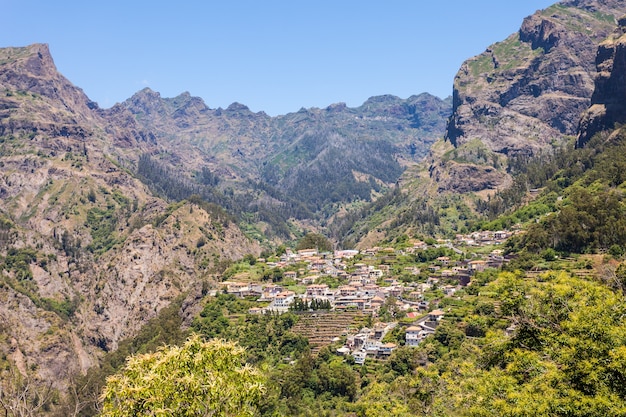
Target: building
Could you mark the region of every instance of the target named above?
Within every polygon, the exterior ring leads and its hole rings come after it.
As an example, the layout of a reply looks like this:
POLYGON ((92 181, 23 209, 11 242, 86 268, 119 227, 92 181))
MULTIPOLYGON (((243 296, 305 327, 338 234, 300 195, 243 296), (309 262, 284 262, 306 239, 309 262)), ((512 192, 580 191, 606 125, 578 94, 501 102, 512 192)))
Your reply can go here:
POLYGON ((485 260, 473 260, 468 263, 469 270, 473 273, 485 271, 487 264, 485 260))
POLYGON ((339 295, 343 297, 356 296, 357 290, 355 287, 347 285, 342 285, 344 286, 339 286, 338 291, 339 295))
POLYGON ((442 320, 444 316, 444 312, 438 309, 436 310, 434 310, 428 313, 428 320, 432 322, 438 323, 442 320))
POLYGON ((393 351, 397 348, 397 345, 393 343, 386 343, 379 346, 378 352, 377 356, 379 357, 386 358, 390 356, 393 351))
POLYGON ((292 291, 284 291, 274 296, 273 300, 268 309, 276 311, 283 312, 287 311, 289 307, 294 300, 296 294, 292 291))
POLYGON ((355 364, 362 365, 365 363, 365 360, 367 356, 367 352, 360 350, 358 351, 356 351, 352 354, 354 358, 355 364))
POLYGON ((405 330, 404 337, 407 346, 417 346, 422 340, 422 328, 419 326, 410 326, 405 330))
POLYGON ((297 277, 297 272, 293 271, 287 271, 283 273, 283 278, 286 280, 295 280, 297 277))
POLYGON ((309 298, 324 297, 328 294, 329 289, 328 285, 324 284, 311 284, 313 285, 308 285, 306 289, 306 297, 309 298))

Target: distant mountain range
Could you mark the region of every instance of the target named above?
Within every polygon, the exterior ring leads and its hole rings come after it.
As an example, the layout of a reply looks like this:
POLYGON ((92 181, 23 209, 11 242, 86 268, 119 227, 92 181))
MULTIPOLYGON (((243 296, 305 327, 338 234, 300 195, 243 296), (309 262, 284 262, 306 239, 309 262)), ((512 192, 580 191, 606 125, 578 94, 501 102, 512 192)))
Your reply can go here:
POLYGON ((216 285, 217 275, 230 261, 262 251, 258 243, 248 237, 290 239, 300 231, 292 222, 310 222, 314 228, 345 205, 370 199, 393 185, 406 167, 424 156, 433 141, 442 136, 452 103, 424 94, 404 100, 390 96, 374 97, 355 110, 339 103, 324 109, 309 109, 273 118, 235 103, 226 109, 208 109, 201 99, 185 94, 169 99, 147 89, 139 92, 125 102, 103 110, 57 71, 47 45, 37 45, 0 49, 0 300, 0 351, 25 375, 28 369, 39 369, 38 376, 62 388, 70 377, 96 364, 101 353, 116 349, 120 340, 134 335, 141 326, 176 299, 183 307, 181 314, 193 317, 196 300, 216 285))
POLYGON ((141 128, 154 134, 157 146, 138 167, 138 174, 162 194, 175 198, 185 197, 180 191, 186 187, 189 193, 197 193, 207 200, 221 205, 237 215, 252 213, 258 220, 269 225, 266 234, 289 238, 290 233, 285 227, 289 219, 322 221, 337 212, 341 207, 356 201, 370 201, 373 196, 395 184, 407 165, 423 158, 432 143, 443 135, 447 118, 451 110, 450 99, 443 100, 425 93, 405 100, 392 96, 372 97, 358 108, 348 108, 342 102, 323 109, 305 109, 282 116, 270 117, 263 113, 253 113, 243 105, 235 103, 225 109, 209 109, 201 99, 185 93, 175 98, 163 98, 157 93, 146 88, 115 108, 130 111, 141 128), (149 172, 158 166, 177 180, 163 185, 167 179, 161 173, 155 177, 149 172), (184 183, 185 187, 173 186, 175 182, 184 183))

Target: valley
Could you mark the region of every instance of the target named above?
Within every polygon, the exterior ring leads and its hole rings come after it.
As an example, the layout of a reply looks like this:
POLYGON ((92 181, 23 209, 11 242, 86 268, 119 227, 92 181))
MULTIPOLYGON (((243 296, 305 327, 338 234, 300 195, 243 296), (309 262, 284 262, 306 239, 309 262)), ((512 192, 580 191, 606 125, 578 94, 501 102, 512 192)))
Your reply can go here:
POLYGON ((626 331, 621 319, 626 312, 626 237, 624 93, 626 6, 617 0, 565 0, 525 18, 517 32, 464 62, 453 82, 453 97, 442 99, 423 92, 404 99, 391 95, 375 95, 356 108, 340 103, 272 117, 237 103, 213 109, 187 91, 169 99, 148 87, 104 110, 57 70, 47 44, 0 48, 0 411, 9 416, 77 416, 150 415, 158 404, 160 415, 221 415, 205 382, 170 361, 166 373, 156 365, 192 349, 214 358, 206 368, 224 366, 214 375, 245 375, 237 387, 225 381, 221 389, 246 416, 363 416, 542 415, 593 416, 624 415, 626 331), (186 395, 164 394, 159 389, 182 389, 186 395), (235 395, 251 382, 250 397, 235 395), (147 388, 147 397, 137 400, 131 396, 147 388), (158 378, 179 375, 172 385, 158 378))

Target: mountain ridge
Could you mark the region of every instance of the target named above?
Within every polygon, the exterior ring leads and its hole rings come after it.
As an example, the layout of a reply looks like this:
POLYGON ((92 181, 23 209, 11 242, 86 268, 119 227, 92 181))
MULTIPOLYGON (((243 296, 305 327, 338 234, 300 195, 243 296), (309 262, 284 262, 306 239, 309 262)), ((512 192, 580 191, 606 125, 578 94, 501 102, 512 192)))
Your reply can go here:
POLYGON ((422 158, 433 141, 442 135, 450 104, 427 93, 412 96, 405 100, 389 95, 370 98, 359 107, 351 108, 340 102, 322 109, 312 108, 271 118, 263 112, 253 113, 243 104, 235 103, 224 109, 210 109, 202 99, 185 93, 173 98, 164 98, 150 89, 143 89, 121 104, 133 114, 138 124, 156 135, 160 146, 150 156, 188 182, 193 183, 199 172, 209 172, 218 179, 212 190, 206 190, 208 199, 241 213, 254 212, 260 208, 253 200, 264 202, 265 220, 278 230, 292 218, 321 221, 338 210, 339 206, 359 200, 368 201, 383 188, 393 185, 405 167, 422 158), (235 202, 224 200, 225 194, 232 195, 235 202), (297 201, 287 196, 297 196, 297 201))
MULTIPOLYGON (((279 191, 258 182, 272 149, 284 148, 277 164, 283 171, 279 180, 286 181, 299 169, 294 162, 310 166, 321 155, 321 168, 335 171, 334 161, 346 160, 362 138, 352 137, 331 126, 321 137, 314 134, 327 118, 336 118, 340 125, 349 120, 366 133, 373 118, 375 131, 363 135, 367 141, 387 147, 380 161, 395 165, 395 175, 379 173, 385 183, 392 183, 400 172, 396 146, 377 138, 377 133, 402 120, 399 132, 419 130, 410 123, 443 127, 446 104, 430 96, 413 96, 410 102, 390 96, 369 100, 362 121, 358 112, 338 103, 323 109, 310 109, 273 119, 262 113, 252 113, 246 106, 235 103, 224 109, 210 110, 202 100, 185 93, 171 99, 162 99, 158 93, 145 90, 131 100, 104 110, 58 72, 46 44, 36 44, 24 48, 0 48, 0 230, 0 318, 4 337, 0 340, 1 362, 12 361, 24 375, 32 375, 41 383, 53 381, 55 388, 63 389, 71 377, 96 364, 102 353, 116 349, 120 340, 134 336, 141 326, 182 296, 188 317, 206 291, 216 285, 217 274, 232 260, 261 253, 260 245, 245 236, 229 214, 219 207, 190 194, 184 202, 169 201, 155 194, 137 171, 143 159, 152 158, 174 175, 185 174, 172 183, 176 186, 191 184, 213 189, 222 182, 232 185, 239 176, 246 179, 245 186, 233 197, 228 186, 214 192, 236 202, 250 190, 254 191, 244 203, 281 208, 285 203, 279 191), (179 143, 171 133, 185 130, 208 150, 194 157, 198 165, 188 165, 183 153, 179 143), (216 156, 203 136, 214 132, 218 146, 226 138, 235 138, 226 148, 227 162, 222 169, 201 169, 217 167, 216 156), (284 132, 277 145, 257 140, 254 149, 246 148, 248 138, 259 139, 272 119, 284 132), (247 156, 263 155, 250 166, 256 174, 250 177, 236 164, 247 156), (419 102, 432 103, 432 118, 415 119, 419 102), (168 131, 157 117, 165 117, 175 121, 168 131), (205 121, 208 131, 194 126, 189 120, 205 121), (379 115, 377 110, 386 107, 388 113, 379 115)), ((362 195, 369 197, 372 189, 384 186, 366 172, 353 172, 354 166, 346 165, 351 181, 363 183, 362 195)), ((387 135, 402 144, 414 136, 406 132, 387 135)), ((425 151, 406 147, 406 155, 425 151)))

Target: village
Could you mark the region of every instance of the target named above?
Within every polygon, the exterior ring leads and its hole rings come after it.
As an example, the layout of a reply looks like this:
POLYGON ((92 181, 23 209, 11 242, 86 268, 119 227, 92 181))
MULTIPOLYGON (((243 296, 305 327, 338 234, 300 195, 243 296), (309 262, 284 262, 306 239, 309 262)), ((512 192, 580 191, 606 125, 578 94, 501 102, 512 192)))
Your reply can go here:
POLYGON ((455 239, 425 242, 413 239, 406 241, 402 248, 376 247, 364 250, 342 250, 320 253, 315 249, 294 251, 287 249, 277 258, 259 258, 254 261, 255 267, 279 272, 271 282, 237 278, 250 276, 244 273, 234 273, 221 284, 221 291, 240 297, 258 301, 261 306, 250 308, 249 314, 279 314, 292 311, 307 317, 299 327, 308 337, 314 352, 327 345, 344 340, 344 344, 335 351, 342 355, 352 355, 356 364, 363 364, 367 358, 385 359, 398 347, 398 343, 385 341, 386 334, 396 328, 402 318, 403 341, 404 346, 418 346, 423 339, 434 333, 446 314, 440 306, 443 299, 453 297, 456 292, 470 285, 475 274, 489 268, 500 268, 507 260, 499 246, 514 232, 506 231, 492 232, 487 231, 464 235, 457 235, 455 239), (369 326, 354 328, 354 317, 366 317, 369 326))

